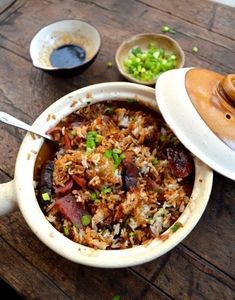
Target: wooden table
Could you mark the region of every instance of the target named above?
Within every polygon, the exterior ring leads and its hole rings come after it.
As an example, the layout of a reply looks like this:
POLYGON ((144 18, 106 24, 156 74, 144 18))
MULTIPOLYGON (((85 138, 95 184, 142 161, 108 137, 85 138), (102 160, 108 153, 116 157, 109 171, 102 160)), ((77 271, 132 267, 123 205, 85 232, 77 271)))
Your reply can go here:
MULTIPOLYGON (((235 9, 208 1, 200 0, 125 0, 96 0, 92 1, 56 0, 2 0, 0 6, 0 110, 5 111, 31 124, 45 108, 62 96, 76 89, 95 83, 111 81, 125 81, 118 72, 114 62, 115 50, 124 39, 134 34, 145 32, 153 32, 160 33, 162 25, 168 25, 176 30, 175 39, 180 43, 186 54, 186 66, 198 66, 211 69, 225 74, 235 72, 235 9), (42 27, 57 20, 74 18, 88 21, 98 28, 102 36, 102 48, 95 62, 81 74, 71 78, 55 77, 33 67, 29 55, 29 46, 31 38, 42 27), (199 49, 198 53, 191 52, 194 45, 199 49), (114 63, 112 68, 107 68, 108 60, 114 63)), ((197 226, 183 242, 170 252, 156 260, 137 267, 121 269, 97 269, 75 264, 64 259, 54 253, 40 242, 27 226, 20 212, 15 212, 0 219, 0 275, 6 282, 27 299, 110 299, 117 294, 123 299, 235 299, 235 264, 234 249, 235 245, 234 224, 235 182, 215 173, 212 193, 206 211, 197 226)), ((15 161, 18 150, 25 133, 11 127, 0 124, 0 182, 6 182, 13 178, 15 161)))

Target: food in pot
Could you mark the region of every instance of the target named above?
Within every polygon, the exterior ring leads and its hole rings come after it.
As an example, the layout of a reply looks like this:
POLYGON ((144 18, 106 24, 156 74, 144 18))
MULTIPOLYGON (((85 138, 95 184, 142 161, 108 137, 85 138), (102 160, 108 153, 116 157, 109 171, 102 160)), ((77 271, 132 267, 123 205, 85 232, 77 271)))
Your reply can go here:
POLYGON ((39 154, 37 164, 37 184, 36 191, 39 203, 48 221, 63 234, 77 243, 97 249, 123 249, 148 243, 155 238, 161 238, 166 230, 171 227, 174 232, 182 225, 177 220, 184 210, 188 202, 192 190, 194 175, 194 169, 193 160, 190 154, 182 145, 165 123, 158 113, 140 105, 134 100, 130 99, 126 101, 104 102, 90 105, 80 109, 64 119, 55 127, 47 131, 59 144, 59 148, 46 157, 39 154))

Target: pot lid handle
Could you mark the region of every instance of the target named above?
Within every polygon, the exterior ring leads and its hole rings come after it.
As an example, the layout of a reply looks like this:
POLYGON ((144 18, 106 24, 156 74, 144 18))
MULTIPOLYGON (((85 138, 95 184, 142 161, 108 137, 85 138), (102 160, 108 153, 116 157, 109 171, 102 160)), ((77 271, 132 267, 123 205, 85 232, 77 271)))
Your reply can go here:
POLYGON ((222 89, 224 93, 225 99, 229 100, 231 106, 235 107, 235 74, 229 74, 222 79, 221 84, 222 89))
POLYGON ((198 113, 207 125, 218 138, 234 151, 235 151, 235 74, 231 74, 224 76, 218 73, 208 70, 194 68, 196 69, 191 69, 187 72, 186 77, 185 86, 188 93, 189 97, 198 113))

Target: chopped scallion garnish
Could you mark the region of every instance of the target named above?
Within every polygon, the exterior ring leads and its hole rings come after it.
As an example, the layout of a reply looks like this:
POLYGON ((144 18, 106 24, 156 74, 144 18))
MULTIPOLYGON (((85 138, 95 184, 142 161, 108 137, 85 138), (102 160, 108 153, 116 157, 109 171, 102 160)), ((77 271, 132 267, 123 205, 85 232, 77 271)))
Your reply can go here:
POLYGON ((124 160, 126 156, 125 155, 123 152, 120 156, 120 159, 123 160, 124 160))
POLYGON ((64 235, 67 236, 69 235, 69 230, 68 226, 65 226, 63 227, 64 231, 64 235))
POLYGON ((200 50, 196 47, 193 47, 192 50, 193 53, 196 53, 200 50))
POLYGON ((122 152, 122 150, 120 149, 113 149, 113 153, 121 154, 122 152))
POLYGON ((111 158, 112 156, 112 150, 106 150, 104 154, 105 157, 107 158, 111 158))
POLYGON ((136 103, 138 101, 134 99, 127 99, 127 102, 130 104, 136 103))
POLYGON ((90 195, 90 199, 93 200, 93 201, 97 199, 97 192, 92 192, 90 195))
POLYGON ((170 32, 169 33, 175 34, 177 32, 168 26, 163 26, 161 30, 162 32, 166 33, 170 32))
POLYGON ((120 154, 118 154, 114 152, 113 153, 112 157, 113 157, 115 169, 116 167, 117 169, 122 160, 119 155, 120 154))
POLYGON ((113 64, 111 61, 108 61, 107 63, 107 67, 110 68, 112 68, 113 64))
POLYGON ((45 201, 50 201, 51 199, 49 193, 43 193, 42 195, 42 199, 45 201))
POLYGON ((104 187, 103 189, 102 187, 101 193, 104 194, 104 195, 112 192, 112 188, 110 187, 104 187))
POLYGON ((113 112, 114 108, 112 107, 107 107, 104 112, 106 114, 110 114, 110 116, 113 112))
POLYGON ((88 226, 90 224, 91 220, 91 216, 89 215, 83 215, 81 218, 82 225, 84 226, 88 226))
POLYGON ((112 297, 112 300, 121 300, 121 297, 118 295, 116 295, 112 297))
POLYGON ((90 131, 87 133, 86 142, 86 151, 88 152, 92 152, 101 141, 102 139, 101 135, 100 135, 95 131, 90 131))
POLYGON ((125 160, 125 156, 126 155, 122 154, 122 150, 118 149, 115 149, 111 150, 106 150, 104 154, 105 157, 108 158, 112 158, 114 162, 115 169, 117 169, 120 164, 121 163, 124 158, 125 160))
MULTIPOLYGON (((173 69, 177 66, 177 58, 175 54, 171 52, 166 51, 162 48, 158 48, 154 43, 149 43, 147 50, 142 50, 138 47, 133 49, 124 62, 124 65, 128 73, 135 78, 142 81, 151 81, 155 79, 163 72, 168 70, 173 69)), ((134 99, 127 99, 127 103, 134 103, 137 101, 134 99)))
POLYGON ((167 137, 165 135, 161 135, 159 138, 161 142, 162 142, 166 141, 167 137))
POLYGON ((156 159, 154 159, 150 162, 154 165, 157 165, 159 162, 159 160, 155 158, 156 159))
POLYGON ((172 232, 176 232, 182 225, 180 222, 176 222, 171 228, 172 232))
POLYGON ((70 131, 71 135, 75 137, 76 135, 77 137, 77 131, 78 130, 74 129, 70 131))

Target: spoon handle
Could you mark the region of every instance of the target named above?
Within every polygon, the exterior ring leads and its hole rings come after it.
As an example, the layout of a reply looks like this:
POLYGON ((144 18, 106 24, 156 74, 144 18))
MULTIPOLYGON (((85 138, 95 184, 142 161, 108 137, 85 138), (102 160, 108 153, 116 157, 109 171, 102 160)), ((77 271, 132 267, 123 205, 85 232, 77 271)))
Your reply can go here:
POLYGON ((17 127, 22 129, 36 134, 46 139, 53 140, 50 136, 37 131, 38 130, 32 129, 32 127, 31 126, 12 116, 4 112, 0 111, 0 121, 7 124, 17 127))

